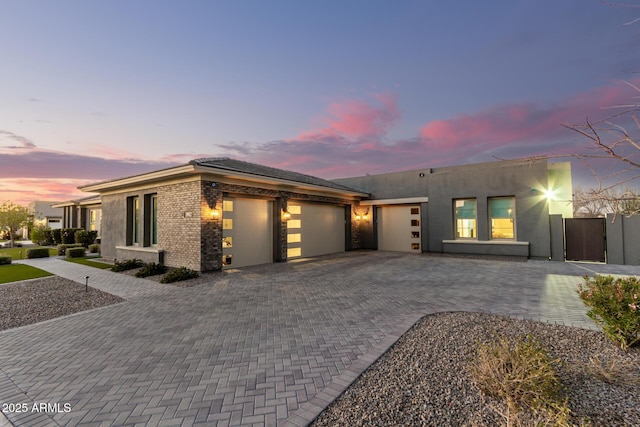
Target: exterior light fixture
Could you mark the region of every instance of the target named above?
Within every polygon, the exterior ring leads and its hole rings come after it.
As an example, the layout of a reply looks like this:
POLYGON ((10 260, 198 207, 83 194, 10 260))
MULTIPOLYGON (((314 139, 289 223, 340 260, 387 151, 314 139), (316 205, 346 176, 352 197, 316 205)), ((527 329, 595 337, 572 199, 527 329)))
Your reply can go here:
POLYGON ((556 191, 551 189, 547 189, 542 192, 548 201, 555 201, 556 191))
POLYGON ((219 210, 215 209, 212 209, 210 213, 210 216, 215 219, 219 218, 220 214, 219 210))
POLYGON ((288 211, 284 210, 283 211, 282 216, 283 220, 287 221, 291 218, 291 214, 288 211))
POLYGON ((362 220, 367 221, 368 219, 368 215, 369 211, 368 209, 363 213, 362 214, 358 212, 358 211, 354 209, 355 219, 356 221, 360 221, 362 220))

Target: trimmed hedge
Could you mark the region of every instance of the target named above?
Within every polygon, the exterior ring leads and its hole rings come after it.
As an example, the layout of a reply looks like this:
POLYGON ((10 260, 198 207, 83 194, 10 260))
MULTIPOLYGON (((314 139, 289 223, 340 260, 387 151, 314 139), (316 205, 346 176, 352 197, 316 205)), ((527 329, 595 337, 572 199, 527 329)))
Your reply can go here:
POLYGON ((58 245, 63 244, 61 233, 62 233, 62 229, 52 229, 52 233, 53 243, 54 245, 58 245))
POLYGON ((88 249, 90 253, 101 253, 101 248, 100 244, 92 244, 90 245, 89 245, 88 249))
POLYGON ((66 250, 70 248, 76 248, 81 247, 84 249, 83 245, 73 243, 75 244, 61 244, 57 245, 57 250, 58 256, 65 256, 66 254, 66 250))
POLYGON ((27 259, 40 258, 49 257, 49 249, 47 248, 31 248, 26 250, 26 257, 27 259))
POLYGON ((75 234, 77 231, 84 230, 81 228, 64 228, 61 232, 61 238, 62 240, 61 244, 74 244, 75 242, 75 234))
POLYGON ((75 243, 82 244, 85 248, 94 243, 96 239, 98 232, 94 230, 90 231, 82 229, 75 231, 74 236, 75 243))
POLYGON ((139 277, 139 278, 157 275, 165 273, 167 269, 164 265, 153 262, 149 263, 145 263, 139 271, 135 273, 135 277, 139 277))
POLYGON ((85 248, 83 247, 76 247, 74 248, 70 248, 66 249, 65 257, 69 258, 79 258, 84 257, 85 253, 85 248))
POLYGON ((111 270, 115 272, 119 272, 133 269, 142 267, 144 264, 142 260, 136 259, 129 259, 131 260, 118 261, 117 260, 111 270))
POLYGON ((181 267, 170 271, 162 278, 161 283, 171 283, 190 279, 199 277, 199 273, 193 270, 191 270, 185 267, 181 267))
POLYGON ((0 256, 0 265, 7 265, 12 263, 12 259, 11 256, 1 255, 0 256))

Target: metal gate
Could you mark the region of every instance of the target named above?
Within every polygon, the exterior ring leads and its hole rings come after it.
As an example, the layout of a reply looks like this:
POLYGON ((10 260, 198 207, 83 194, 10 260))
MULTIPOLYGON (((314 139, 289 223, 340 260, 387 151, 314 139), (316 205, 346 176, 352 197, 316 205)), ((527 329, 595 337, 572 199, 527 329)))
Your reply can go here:
POLYGON ((565 233, 566 251, 565 258, 569 261, 582 261, 605 262, 605 249, 606 245, 605 228, 605 218, 573 218, 571 219, 565 219, 565 233))

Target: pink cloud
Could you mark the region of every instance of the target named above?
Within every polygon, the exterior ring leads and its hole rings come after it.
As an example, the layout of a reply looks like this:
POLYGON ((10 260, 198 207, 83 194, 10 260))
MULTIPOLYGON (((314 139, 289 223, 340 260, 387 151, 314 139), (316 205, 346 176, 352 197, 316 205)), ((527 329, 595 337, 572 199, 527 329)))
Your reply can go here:
MULTIPOLYGON (((632 88, 621 82, 614 83, 572 97, 560 103, 549 105, 526 103, 495 106, 479 111, 424 123, 416 136, 393 141, 388 141, 388 133, 400 119, 397 97, 391 94, 373 95, 373 101, 351 100, 330 104, 319 120, 320 126, 288 139, 255 144, 245 143, 219 146, 231 156, 255 162, 330 178, 397 171, 417 168, 490 161, 500 158, 513 158, 570 153, 588 146, 583 138, 563 127, 562 123, 583 123, 587 117, 593 119, 605 117, 613 112, 602 107, 623 103, 635 95, 632 88)), ((640 78, 631 83, 640 84, 640 78)))
POLYGON ((429 121, 420 130, 420 134, 427 146, 433 149, 445 151, 465 150, 470 153, 494 150, 514 144, 529 144, 570 137, 562 123, 583 123, 587 117, 591 119, 604 118, 615 111, 605 108, 627 102, 630 98, 630 87, 621 82, 617 83, 574 96, 562 104, 543 106, 531 103, 493 107, 472 114, 460 115, 448 119, 429 121))
POLYGON ((317 120, 324 126, 322 128, 303 132, 298 135, 296 139, 302 140, 320 137, 332 137, 359 138, 377 136, 386 134, 400 116, 397 106, 397 98, 395 94, 384 93, 372 95, 377 102, 375 106, 361 100, 352 100, 331 103, 327 109, 328 114, 317 120))

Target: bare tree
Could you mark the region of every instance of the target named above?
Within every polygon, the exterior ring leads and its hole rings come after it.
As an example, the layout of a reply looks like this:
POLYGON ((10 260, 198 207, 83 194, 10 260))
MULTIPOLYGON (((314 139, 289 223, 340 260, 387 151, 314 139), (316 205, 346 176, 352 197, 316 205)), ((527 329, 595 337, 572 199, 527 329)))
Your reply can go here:
MULTIPOLYGON (((632 82, 624 81, 635 92, 626 103, 603 107, 611 113, 605 118, 592 122, 588 117, 584 123, 564 123, 563 126, 585 137, 589 142, 589 150, 583 153, 567 155, 578 159, 590 169, 598 183, 597 188, 577 193, 579 201, 585 211, 597 207, 606 207, 614 214, 634 215, 640 213, 640 191, 634 190, 630 186, 640 184, 640 88, 632 82), (610 172, 603 172, 607 162, 614 164, 610 172)), ((640 8, 637 4, 600 2, 611 7, 640 8)), ((640 21, 640 17, 623 24, 628 26, 640 21)))

